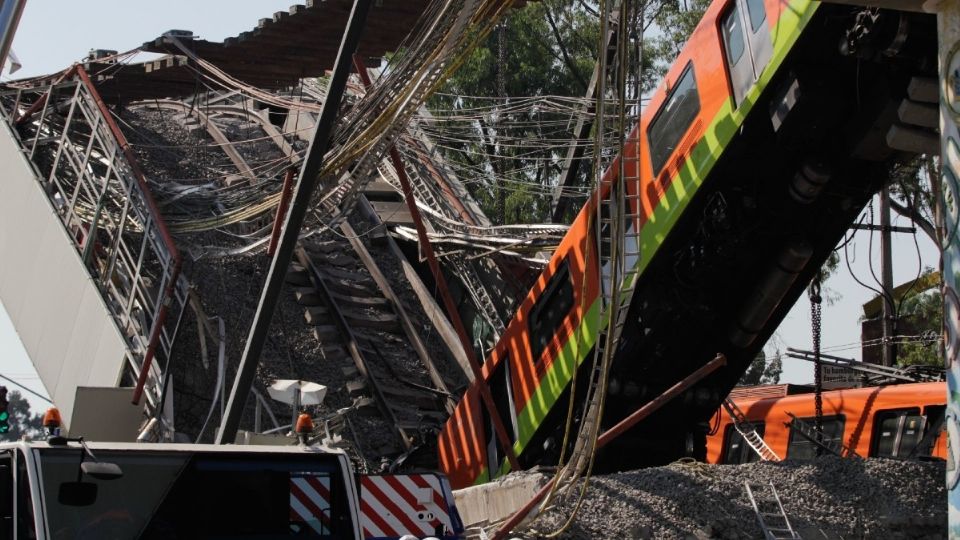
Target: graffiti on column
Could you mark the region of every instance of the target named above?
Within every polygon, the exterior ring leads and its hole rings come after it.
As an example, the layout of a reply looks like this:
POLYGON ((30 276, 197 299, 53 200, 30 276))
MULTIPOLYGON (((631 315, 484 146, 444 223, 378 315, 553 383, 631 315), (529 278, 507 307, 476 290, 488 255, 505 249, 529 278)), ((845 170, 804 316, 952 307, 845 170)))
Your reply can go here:
POLYGON ((960 33, 956 32, 960 11, 955 7, 940 13, 941 65, 941 133, 942 137, 941 168, 941 208, 944 230, 942 241, 943 254, 942 267, 944 294, 944 331, 949 405, 947 414, 948 448, 947 479, 950 538, 960 539, 960 361, 957 356, 960 349, 960 270, 960 212, 958 208, 960 169, 960 33))

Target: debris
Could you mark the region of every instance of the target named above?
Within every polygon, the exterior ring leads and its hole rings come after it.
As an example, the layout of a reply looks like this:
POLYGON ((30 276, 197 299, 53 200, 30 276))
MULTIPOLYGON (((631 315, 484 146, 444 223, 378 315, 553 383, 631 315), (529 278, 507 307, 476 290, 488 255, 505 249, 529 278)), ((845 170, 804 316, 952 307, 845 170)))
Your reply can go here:
MULTIPOLYGON (((923 462, 880 459, 848 459, 826 456, 812 461, 761 462, 741 465, 708 465, 700 463, 677 462, 670 465, 591 478, 587 493, 573 523, 560 537, 569 539, 630 538, 681 539, 693 538, 735 540, 761 538, 761 533, 744 488, 744 482, 759 483, 772 482, 776 487, 791 523, 803 539, 917 539, 946 537, 947 517, 946 513, 943 462, 923 462)), ((558 528, 572 512, 576 497, 569 497, 534 523, 533 528, 518 535, 530 540, 558 528)))

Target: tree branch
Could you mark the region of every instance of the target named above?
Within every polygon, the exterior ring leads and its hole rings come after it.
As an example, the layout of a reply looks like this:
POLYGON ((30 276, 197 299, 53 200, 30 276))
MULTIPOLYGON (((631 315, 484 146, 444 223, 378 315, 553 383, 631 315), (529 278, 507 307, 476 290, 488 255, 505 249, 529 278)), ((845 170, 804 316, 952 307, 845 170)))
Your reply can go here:
POLYGON ((545 3, 543 7, 546 13, 548 22, 561 53, 565 64, 575 78, 581 86, 581 93, 586 92, 588 85, 579 72, 576 65, 572 60, 564 43, 549 5, 545 3))
POLYGON ((939 245, 939 241, 936 234, 936 228, 914 208, 906 206, 891 198, 889 200, 891 208, 900 215, 909 219, 927 235, 934 243, 939 245))

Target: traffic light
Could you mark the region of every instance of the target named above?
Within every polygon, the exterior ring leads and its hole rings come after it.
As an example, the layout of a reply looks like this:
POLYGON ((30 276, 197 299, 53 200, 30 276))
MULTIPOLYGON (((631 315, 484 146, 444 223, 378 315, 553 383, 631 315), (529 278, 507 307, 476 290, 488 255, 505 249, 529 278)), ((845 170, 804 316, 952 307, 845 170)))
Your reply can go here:
POLYGON ((10 431, 9 416, 7 395, 8 389, 4 386, 0 386, 0 434, 4 434, 10 431))

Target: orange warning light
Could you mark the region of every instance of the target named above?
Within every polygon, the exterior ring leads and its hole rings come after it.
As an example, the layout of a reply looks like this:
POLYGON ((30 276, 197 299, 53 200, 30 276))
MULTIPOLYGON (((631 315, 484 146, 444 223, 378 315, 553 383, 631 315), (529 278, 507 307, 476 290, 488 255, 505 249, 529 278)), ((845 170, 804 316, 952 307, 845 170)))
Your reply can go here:
POLYGON ((305 413, 301 413, 298 418, 296 424, 295 428, 295 432, 299 434, 307 434, 311 433, 314 429, 314 425, 312 419, 309 414, 305 413))
POLYGON ((44 415, 43 420, 43 426, 51 430, 61 427, 62 423, 61 416, 59 410, 55 407, 50 407, 44 415))

